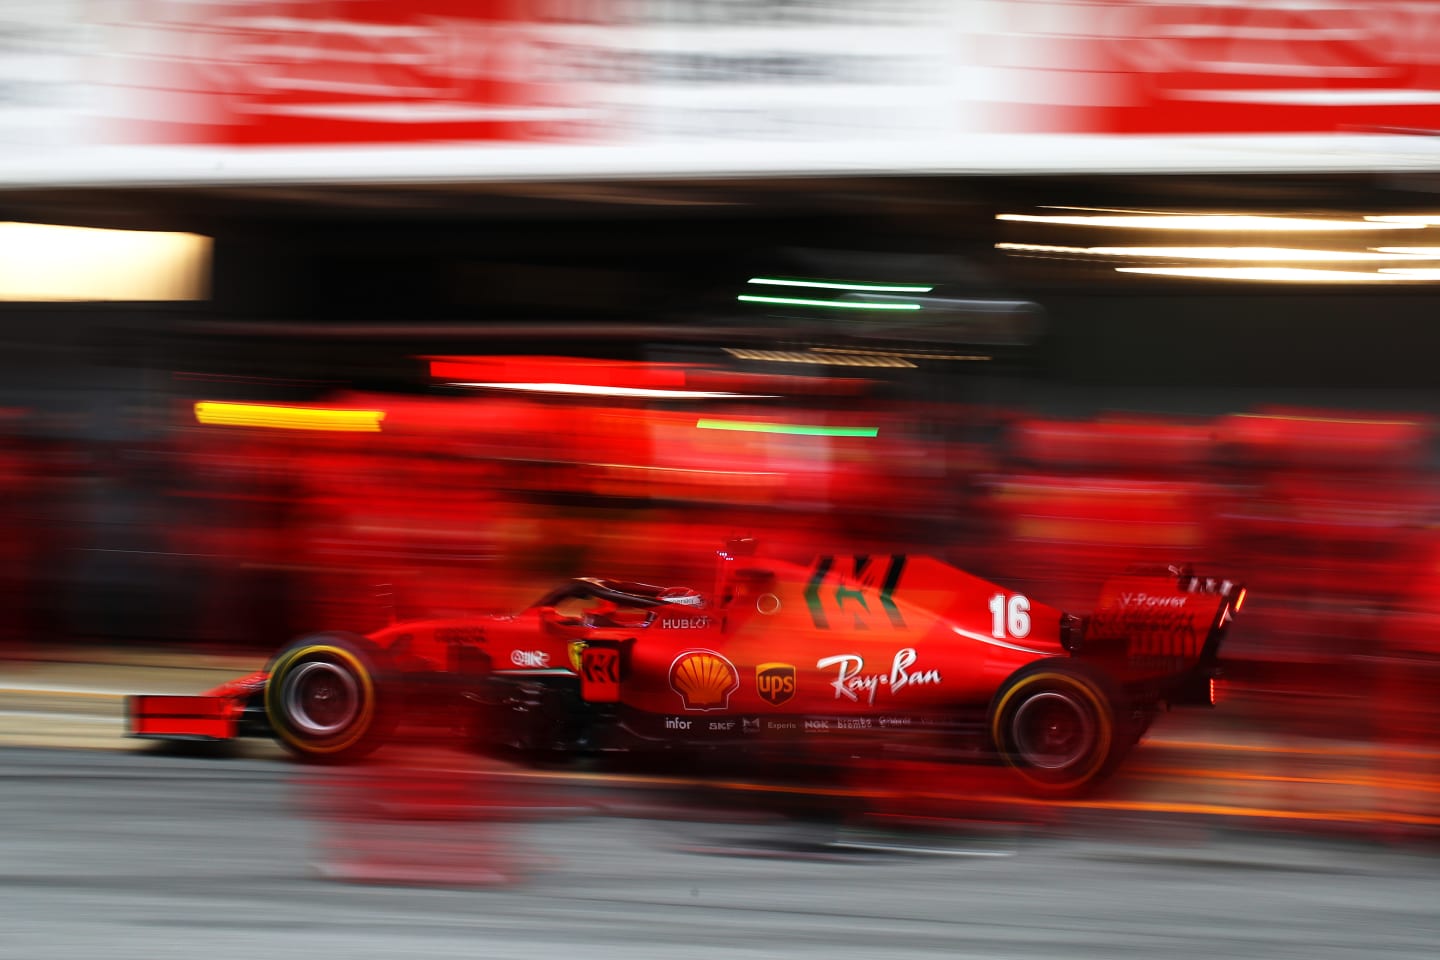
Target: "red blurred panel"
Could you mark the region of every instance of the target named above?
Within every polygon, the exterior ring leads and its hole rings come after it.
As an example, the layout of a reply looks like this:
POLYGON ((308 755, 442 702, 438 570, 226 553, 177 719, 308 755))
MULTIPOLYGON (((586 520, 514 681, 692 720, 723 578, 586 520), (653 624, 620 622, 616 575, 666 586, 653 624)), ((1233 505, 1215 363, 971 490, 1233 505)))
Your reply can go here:
POLYGON ((236 736, 236 706, 232 701, 208 696, 164 696, 153 695, 129 697, 127 705, 131 735, 138 737, 232 739, 236 736))
POLYGON ((655 389, 682 389, 686 387, 686 365, 654 362, 597 360, 561 357, 527 356, 500 357, 430 357, 431 377, 436 380, 465 383, 551 383, 655 389))
POLYGON ((1369 471, 1414 467, 1426 453, 1431 434, 1429 420, 1417 416, 1380 417, 1341 411, 1316 411, 1270 408, 1251 414, 1237 414, 1224 418, 1217 427, 1222 438, 1253 462, 1292 467, 1315 466, 1369 471))
POLYGON ((1215 435, 1213 426, 1207 423, 1183 423, 1151 418, 1089 422, 1046 420, 1023 420, 1013 428, 1014 453, 1035 464, 1056 467, 1080 467, 1092 469, 1100 464, 1114 468, 1179 471, 1205 469, 1213 457, 1215 435))
POLYGON ((646 361, 618 361, 536 356, 488 357, 428 357, 433 380, 449 383, 532 384, 564 384, 614 388, 703 391, 758 396, 858 396, 869 390, 875 382, 864 378, 819 377, 743 372, 685 364, 646 361))

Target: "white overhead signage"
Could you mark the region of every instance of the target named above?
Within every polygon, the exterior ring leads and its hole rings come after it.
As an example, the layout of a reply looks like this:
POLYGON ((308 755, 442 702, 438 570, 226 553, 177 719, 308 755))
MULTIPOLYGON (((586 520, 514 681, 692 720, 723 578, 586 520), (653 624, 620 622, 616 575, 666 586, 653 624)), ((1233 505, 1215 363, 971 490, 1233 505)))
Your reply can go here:
POLYGON ((1166 0, 337 0, 303 3, 262 0, 134 0, 96 4, 68 0, 0 0, 0 183, 376 182, 601 177, 946 172, 1411 170, 1436 166, 1435 107, 1440 101, 1440 4, 1387 0, 1166 0))

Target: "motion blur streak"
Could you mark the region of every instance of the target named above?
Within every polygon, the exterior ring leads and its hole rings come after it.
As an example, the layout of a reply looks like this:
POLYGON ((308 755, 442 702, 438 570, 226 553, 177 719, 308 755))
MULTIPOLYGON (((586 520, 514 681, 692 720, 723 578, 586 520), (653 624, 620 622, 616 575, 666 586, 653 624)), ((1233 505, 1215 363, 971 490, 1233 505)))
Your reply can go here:
POLYGON ((386 415, 384 411, 280 406, 209 401, 202 401, 195 404, 196 421, 202 424, 275 429, 346 432, 379 432, 386 415))
POLYGON ((857 348, 813 347, 813 354, 836 354, 860 357, 869 357, 955 361, 986 361, 994 359, 990 356, 977 354, 949 354, 937 352, 904 352, 893 350, 878 351, 857 348))
POLYGON ((1222 214, 1195 214, 1157 212, 1128 215, 1072 215, 998 214, 996 220, 1070 226, 1154 230, 1212 232, 1338 232, 1413 229, 1423 229, 1428 223, 1424 220, 1402 220, 1367 218, 1362 220, 1222 214))
POLYGON ((739 295, 736 300, 744 302, 781 305, 810 306, 833 309, 892 311, 913 311, 922 309, 918 303, 894 303, 855 301, 837 301, 800 298, 787 298, 750 295, 739 295))
POLYGON ((1319 283, 1414 282, 1439 278, 1440 271, 1425 271, 1382 268, 1379 272, 1368 272, 1275 267, 1120 267, 1115 270, 1120 273, 1192 279, 1210 279, 1252 282, 1319 283))
POLYGON ((708 399, 763 398, 764 395, 744 394, 722 391, 701 391, 670 389, 545 382, 526 383, 520 382, 462 382, 452 384, 457 386, 509 391, 584 396, 604 396, 645 399, 708 399))
POLYGON ((795 435, 802 436, 863 437, 876 437, 879 431, 877 427, 848 427, 760 422, 717 420, 700 419, 695 425, 699 429, 795 435))
POLYGON ((837 356, 820 351, 792 351, 762 350, 743 348, 727 348, 726 352, 737 359, 756 360, 771 362, 805 364, 829 366, 916 369, 915 365, 903 357, 889 354, 875 355, 865 352, 857 352, 853 355, 848 351, 837 356))
POLYGON ((888 292, 921 293, 929 292, 935 288, 927 285, 906 285, 875 283, 851 283, 828 281, 753 277, 747 282, 753 284, 841 290, 875 293, 888 292))
POLYGON ((1295 248, 1218 246, 1210 247, 1165 247, 1119 246, 1073 247, 1037 244, 997 243, 996 249, 1018 252, 1057 253, 1106 257, 1291 262, 1353 262, 1417 260, 1434 259, 1435 255, 1426 253, 1420 248, 1410 251, 1400 248, 1378 248, 1373 251, 1351 251, 1295 248))

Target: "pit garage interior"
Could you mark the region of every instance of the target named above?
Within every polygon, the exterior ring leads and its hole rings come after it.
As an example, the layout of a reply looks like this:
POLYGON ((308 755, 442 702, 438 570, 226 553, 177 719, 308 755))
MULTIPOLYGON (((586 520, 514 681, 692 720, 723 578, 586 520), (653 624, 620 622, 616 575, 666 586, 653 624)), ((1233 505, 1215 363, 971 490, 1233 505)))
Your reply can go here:
MULTIPOLYGON (((1117 272, 1129 261, 1068 256, 1063 252, 1094 244, 1175 243, 1174 234, 1003 221, 996 216, 1090 210, 1349 217, 1425 214, 1440 181, 1412 176, 1232 177, 937 178, 670 182, 32 190, 0 194, 0 219, 199 234, 215 239, 208 300, 175 304, 0 304, 15 384, 66 380, 64 371, 42 374, 46 343, 73 343, 100 362, 299 379, 357 378, 373 386, 398 388, 405 375, 386 366, 409 351, 532 352, 539 342, 581 355, 623 353, 665 342, 781 341, 794 332, 736 298, 749 276, 817 265, 838 279, 936 284, 937 295, 970 300, 1030 301, 1040 310, 1000 346, 1004 362, 962 374, 1023 376, 1030 394, 1083 404, 1126 402, 1115 391, 1135 389, 1140 404, 1164 401, 1149 388, 1330 391, 1422 391, 1433 384, 1434 296, 1426 284, 1332 284, 1191 280, 1117 272), (1019 252, 996 247, 1052 247, 1061 252, 1019 252)), ((1203 238, 1203 243, 1372 247, 1397 239, 1382 232, 1353 236, 1265 234, 1203 238)), ((935 341, 963 345, 965 329, 936 332, 935 341)), ((823 336, 824 318, 803 330, 807 338, 823 336)))

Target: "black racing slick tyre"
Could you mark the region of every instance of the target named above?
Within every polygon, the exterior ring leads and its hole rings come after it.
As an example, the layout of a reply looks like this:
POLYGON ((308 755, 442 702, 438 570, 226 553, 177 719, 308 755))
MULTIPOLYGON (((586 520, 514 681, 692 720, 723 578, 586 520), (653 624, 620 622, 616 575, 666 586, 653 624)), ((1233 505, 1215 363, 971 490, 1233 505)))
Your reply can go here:
POLYGON ((1056 658, 1034 663, 1016 672, 999 691, 990 706, 989 727, 992 742, 1001 759, 1033 789, 1046 794, 1073 795, 1092 787, 1112 772, 1134 741, 1122 723, 1121 696, 1115 684, 1099 671, 1076 661, 1056 658))
POLYGON ((382 681, 381 650, 362 637, 339 633, 315 635, 293 642, 274 657, 270 665, 263 699, 267 718, 278 742, 297 757, 314 762, 345 762, 359 759, 379 748, 391 726, 382 681))

